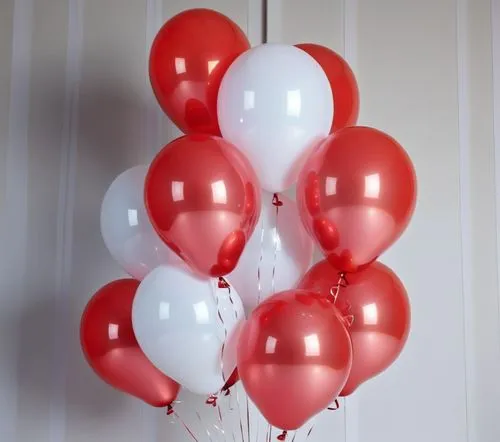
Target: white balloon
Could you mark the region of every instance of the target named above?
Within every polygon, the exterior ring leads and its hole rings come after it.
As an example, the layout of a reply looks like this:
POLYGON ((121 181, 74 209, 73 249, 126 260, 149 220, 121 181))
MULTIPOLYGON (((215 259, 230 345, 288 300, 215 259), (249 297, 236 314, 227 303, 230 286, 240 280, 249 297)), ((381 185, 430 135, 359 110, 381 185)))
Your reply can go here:
POLYGON ((246 155, 254 168, 264 189, 273 192, 283 192, 294 183, 305 159, 318 140, 328 135, 333 119, 333 105, 332 94, 328 79, 320 65, 304 51, 293 46, 278 44, 265 44, 246 51, 235 60, 223 78, 218 96, 218 120, 223 137, 230 141, 246 155))
POLYGON ((258 303, 276 292, 293 288, 311 265, 314 247, 313 241, 304 228, 299 216, 296 203, 283 195, 279 195, 283 205, 278 208, 278 215, 276 219, 276 208, 272 203, 273 195, 263 191, 261 213, 259 222, 253 234, 247 244, 235 270, 227 276, 228 281, 236 288, 248 313, 254 309, 258 303), (260 272, 260 292, 258 275, 260 272))
POLYGON ((218 289, 216 279, 199 279, 194 275, 177 267, 161 266, 151 272, 141 283, 137 291, 132 308, 132 318, 133 328, 139 345, 149 359, 157 368, 192 392, 199 394, 212 394, 219 391, 236 366, 224 367, 224 376, 222 371, 221 352, 225 341, 244 317, 243 307, 237 293, 231 289, 231 300, 227 289, 218 289), (218 315, 218 310, 222 314, 223 324, 218 315))
POLYGON ((113 182, 107 191, 102 203, 100 220, 102 236, 107 247, 113 257, 125 271, 135 278, 141 280, 152 270, 161 264, 182 265, 179 257, 164 244, 154 229, 149 219, 144 202, 144 183, 148 168, 141 165, 129 169, 118 176, 113 182))

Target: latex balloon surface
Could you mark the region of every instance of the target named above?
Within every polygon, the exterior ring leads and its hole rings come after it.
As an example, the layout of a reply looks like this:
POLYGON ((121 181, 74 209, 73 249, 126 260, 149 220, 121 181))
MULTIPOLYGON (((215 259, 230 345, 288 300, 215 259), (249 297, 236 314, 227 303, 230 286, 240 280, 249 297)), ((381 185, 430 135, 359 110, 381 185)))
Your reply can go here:
POLYGON ((230 301, 226 289, 218 289, 214 280, 200 279, 176 267, 158 267, 145 278, 139 287, 133 306, 132 318, 134 330, 141 348, 156 367, 194 393, 207 395, 219 392, 236 366, 225 367, 226 376, 222 372, 221 353, 223 344, 244 314, 242 305, 236 292, 232 289, 230 301), (223 325, 217 313, 220 309, 223 320, 223 325), (217 305, 215 296, 219 296, 219 308, 217 305))
POLYGON ((80 333, 81 344, 85 356, 92 369, 106 382, 117 389, 141 399, 152 406, 159 407, 169 406, 176 398, 181 386, 158 370, 148 359, 140 349, 133 331, 131 315, 132 305, 139 282, 132 279, 120 279, 112 282, 103 287, 93 296, 82 315, 80 333))
POLYGON ((300 215, 307 230, 316 241, 331 264, 343 271, 354 272, 368 265, 397 240, 406 228, 413 213, 416 201, 416 180, 415 173, 411 160, 403 148, 392 138, 383 132, 367 127, 350 127, 340 130, 324 140, 310 157, 301 172, 297 187, 297 201, 300 215))
POLYGON ((218 98, 218 113, 220 126, 223 137, 236 145, 247 157, 254 168, 264 189, 271 192, 281 192, 292 186, 295 182, 300 168, 316 142, 329 133, 333 117, 332 93, 327 77, 319 64, 305 52, 295 47, 281 44, 264 44, 247 51, 238 57, 228 70, 222 81, 218 98))
MULTIPOLYGON (((347 382, 340 396, 346 396, 352 393, 362 383, 382 372, 392 364, 400 354, 407 340, 410 328, 411 316, 409 300, 404 286, 391 269, 379 262, 375 262, 364 270, 347 276, 348 285, 339 290, 336 305, 341 313, 345 315, 352 315, 352 325, 348 328, 353 347, 353 365, 347 382)), ((303 289, 313 290, 329 298, 331 288, 337 284, 339 270, 333 267, 325 260, 316 264, 304 277, 298 286, 303 289)))
POLYGON ((259 305, 245 324, 239 340, 238 355, 238 371, 246 391, 271 425, 286 430, 294 430, 300 427, 310 418, 329 406, 335 399, 343 388, 348 377, 352 361, 352 350, 349 335, 344 326, 342 319, 333 304, 326 298, 313 292, 293 290, 276 294, 259 305))
POLYGON ((216 137, 204 135, 191 135, 177 139, 165 147, 152 162, 146 179, 145 190, 145 198, 147 210, 153 225, 163 241, 191 266, 193 270, 202 275, 217 277, 230 273, 236 266, 248 240, 253 232, 260 212, 260 193, 259 184, 255 174, 249 163, 237 149, 226 140, 216 137))
POLYGON ((151 48, 149 67, 151 83, 159 104, 174 123, 185 133, 205 133, 220 136, 220 131, 217 116, 217 96, 221 81, 228 68, 238 55, 250 48, 250 42, 237 24, 219 12, 207 9, 192 9, 180 13, 166 22, 157 35, 151 48))

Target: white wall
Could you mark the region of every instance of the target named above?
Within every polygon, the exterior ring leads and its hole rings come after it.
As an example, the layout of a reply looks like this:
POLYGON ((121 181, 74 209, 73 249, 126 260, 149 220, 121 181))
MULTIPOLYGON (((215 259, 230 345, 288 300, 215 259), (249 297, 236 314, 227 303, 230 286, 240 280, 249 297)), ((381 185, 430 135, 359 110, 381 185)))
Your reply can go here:
MULTIPOLYGON (((78 337, 78 321, 88 298, 99 286, 123 274, 110 258, 100 237, 98 221, 100 201, 111 180, 122 170, 147 160, 163 145, 179 133, 156 107, 147 79, 148 47, 161 22, 182 9, 206 5, 227 14, 248 32, 254 45, 262 39, 262 1, 256 0, 0 0, 0 205, 1 209, 0 278, 0 426, 2 442, 118 442, 190 440, 179 423, 171 424, 163 414, 112 390, 97 379, 82 359, 78 337)), ((405 236, 382 258, 403 278, 412 299, 413 328, 407 349, 392 369, 366 385, 337 412, 322 415, 308 441, 379 442, 498 442, 500 438, 500 327, 498 254, 500 245, 500 0, 267 0, 267 39, 292 43, 308 41, 325 44, 344 54, 357 74, 361 91, 361 122, 390 132, 407 148, 416 165, 419 182, 418 207, 412 224, 405 236)), ((186 412, 187 425, 197 426, 194 416, 186 412)), ((305 432, 297 435, 297 442, 305 440, 305 432)), ((265 440, 262 425, 259 441, 265 440)))

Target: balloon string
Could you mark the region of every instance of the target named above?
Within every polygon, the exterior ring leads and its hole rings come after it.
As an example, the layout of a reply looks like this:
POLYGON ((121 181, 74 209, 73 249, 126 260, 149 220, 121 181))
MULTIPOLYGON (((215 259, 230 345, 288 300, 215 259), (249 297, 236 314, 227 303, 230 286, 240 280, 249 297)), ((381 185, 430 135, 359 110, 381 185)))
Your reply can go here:
POLYGON ((240 403, 239 396, 238 388, 236 388, 236 397, 238 410, 239 422, 240 429, 241 435, 241 441, 243 442, 245 441, 244 437, 243 424, 242 420, 240 403))
POLYGON ((338 399, 336 399, 335 398, 334 405, 335 406, 331 407, 326 408, 331 411, 337 411, 340 407, 340 405, 338 399))
POLYGON ((230 286, 229 282, 222 277, 219 277, 218 282, 218 287, 221 288, 226 288, 228 291, 229 299, 235 316, 235 320, 238 321, 239 317, 238 315, 238 311, 235 305, 234 300, 232 296, 231 286, 230 286))
POLYGON ((180 423, 186 431, 195 442, 199 442, 198 440, 192 431, 187 425, 177 412, 173 409, 172 405, 169 405, 166 412, 167 416, 173 415, 180 423))
POLYGON ((345 272, 340 272, 338 273, 339 277, 338 281, 330 290, 330 294, 333 298, 334 305, 336 303, 340 292, 341 288, 345 288, 347 287, 349 283, 347 279, 347 276, 345 272))
POLYGON ((265 235, 264 222, 264 218, 262 218, 261 223, 261 232, 260 251, 260 255, 257 272, 258 295, 257 301, 257 305, 260 304, 261 300, 262 293, 261 274, 261 268, 263 260, 264 250, 264 239, 265 235))
POLYGON ((210 441, 214 441, 213 440, 210 433, 209 429, 205 426, 201 417, 198 411, 196 411, 196 414, 200 422, 205 429, 206 432, 210 441))
POLYGON ((249 399, 247 394, 246 399, 246 410, 247 424, 247 428, 248 442, 250 442, 251 431, 250 428, 250 420, 249 403, 249 399))
MULTIPOLYGON (((224 330, 224 338, 222 343, 221 352, 221 372, 224 384, 225 385, 227 380, 226 379, 224 371, 223 357, 225 349, 225 346, 228 335, 228 331, 220 309, 220 300, 219 295, 216 289, 214 287, 214 296, 216 303, 218 318, 224 330)), ((223 278, 219 278, 217 284, 218 288, 226 288, 230 286, 223 278)), ((207 400, 206 404, 216 406, 217 395, 212 395, 207 400)))
POLYGON ((279 198, 279 194, 274 192, 272 203, 275 207, 275 226, 273 238, 274 238, 274 255, 273 259, 272 280, 272 293, 275 294, 275 277, 277 262, 277 254, 279 242, 278 222, 279 208, 283 206, 283 202, 279 198))

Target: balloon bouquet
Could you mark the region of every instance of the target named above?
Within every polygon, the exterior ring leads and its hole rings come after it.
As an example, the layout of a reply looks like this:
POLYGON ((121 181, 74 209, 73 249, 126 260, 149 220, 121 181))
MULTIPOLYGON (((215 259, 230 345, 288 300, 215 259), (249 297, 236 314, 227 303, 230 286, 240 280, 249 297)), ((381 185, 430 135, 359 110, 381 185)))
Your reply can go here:
POLYGON ((386 369, 399 355, 409 334, 410 308, 406 290, 395 274, 376 259, 403 233, 411 218, 416 200, 416 175, 407 153, 393 138, 376 129, 356 126, 359 102, 356 80, 347 63, 331 49, 313 44, 265 44, 252 48, 240 27, 218 12, 194 8, 172 18, 160 29, 150 54, 150 79, 161 108, 185 134, 164 147, 149 166, 138 166, 124 172, 111 184, 102 204, 101 221, 102 235, 111 254, 132 278, 114 281, 100 289, 90 301, 81 320, 81 344, 89 364, 104 381, 157 407, 167 407, 170 414, 180 386, 209 398, 209 404, 240 379, 248 395, 271 425, 282 430, 281 440, 338 399, 352 394, 360 384, 386 369), (326 257, 308 270, 312 260, 314 240, 326 257), (281 193, 296 184, 296 202, 281 193))

